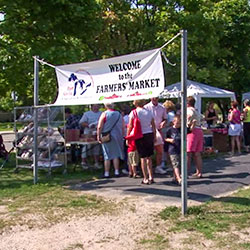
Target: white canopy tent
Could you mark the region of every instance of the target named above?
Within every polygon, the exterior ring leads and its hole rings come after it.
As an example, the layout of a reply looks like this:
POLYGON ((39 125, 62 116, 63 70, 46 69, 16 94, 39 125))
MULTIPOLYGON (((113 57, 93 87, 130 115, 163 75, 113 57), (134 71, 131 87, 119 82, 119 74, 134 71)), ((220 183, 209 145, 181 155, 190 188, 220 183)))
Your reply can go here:
POLYGON ((244 93, 242 96, 242 100, 244 101, 245 99, 249 99, 250 101, 250 92, 246 92, 248 93, 244 93))
MULTIPOLYGON (((201 112, 201 98, 231 98, 231 100, 236 100, 234 92, 233 92, 215 87, 204 84, 189 80, 187 80, 187 96, 192 96, 195 98, 196 102, 195 106, 198 111, 201 112)), ((181 82, 180 82, 173 84, 166 87, 159 97, 162 98, 180 98, 181 96, 181 82)))

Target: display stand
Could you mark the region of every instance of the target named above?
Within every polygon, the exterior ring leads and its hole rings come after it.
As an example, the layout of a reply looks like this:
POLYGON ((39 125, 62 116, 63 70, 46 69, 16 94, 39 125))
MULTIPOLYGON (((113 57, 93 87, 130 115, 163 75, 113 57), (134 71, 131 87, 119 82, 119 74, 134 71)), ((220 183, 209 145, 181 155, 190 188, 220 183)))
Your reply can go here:
MULTIPOLYGON (((37 122, 38 126, 37 141, 38 163, 38 169, 46 170, 50 176, 53 168, 63 168, 63 173, 67 173, 67 161, 65 140, 58 131, 58 126, 64 126, 65 122, 64 115, 64 107, 56 107, 42 106, 37 109, 37 122)), ((16 167, 15 171, 17 171, 21 168, 33 169, 33 158, 35 150, 34 143, 34 107, 16 107, 14 110, 14 126, 15 136, 16 158, 16 167)))

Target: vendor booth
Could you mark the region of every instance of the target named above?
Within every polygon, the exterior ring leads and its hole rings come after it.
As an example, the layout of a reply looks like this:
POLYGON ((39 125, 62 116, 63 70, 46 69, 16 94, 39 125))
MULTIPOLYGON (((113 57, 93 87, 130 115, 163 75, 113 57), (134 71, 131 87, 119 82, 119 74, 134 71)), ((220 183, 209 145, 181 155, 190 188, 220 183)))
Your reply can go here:
POLYGON ((248 93, 244 93, 242 96, 242 100, 245 101, 243 100, 249 99, 250 101, 250 92, 246 92, 248 93))
MULTIPOLYGON (((204 98, 231 98, 231 100, 236 100, 235 96, 234 92, 233 92, 215 87, 211 86, 201 83, 189 80, 187 80, 187 96, 192 96, 194 97, 196 101, 195 106, 197 110, 201 113, 201 99, 204 98)), ((165 87, 164 91, 160 94, 160 98, 180 98, 181 94, 181 83, 179 82, 165 87)))
MULTIPOLYGON (((193 96, 196 101, 195 106, 199 113, 201 113, 202 98, 229 98, 232 100, 236 100, 234 92, 207 85, 205 84, 189 80, 187 80, 187 96, 193 96)), ((209 142, 207 146, 212 146, 216 150, 221 151, 219 152, 224 152, 228 151, 229 143, 229 139, 227 133, 227 127, 219 127, 221 128, 208 129, 204 130, 204 134, 205 142, 209 142)), ((174 84, 167 86, 161 94, 159 98, 179 98, 181 95, 181 83, 179 82, 174 84)))

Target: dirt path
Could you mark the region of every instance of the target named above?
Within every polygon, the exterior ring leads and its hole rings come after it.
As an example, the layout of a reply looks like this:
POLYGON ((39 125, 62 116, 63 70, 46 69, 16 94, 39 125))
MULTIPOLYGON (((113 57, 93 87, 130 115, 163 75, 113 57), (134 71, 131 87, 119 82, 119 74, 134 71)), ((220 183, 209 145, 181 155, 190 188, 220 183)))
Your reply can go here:
MULTIPOLYGON (((137 250, 148 249, 152 250, 167 249, 198 249, 207 248, 217 250, 216 242, 200 237, 200 241, 196 241, 192 232, 169 232, 170 224, 161 219, 157 216, 160 211, 166 207, 166 202, 155 202, 149 201, 150 196, 126 196, 126 197, 119 195, 119 191, 112 194, 104 193, 102 198, 117 204, 117 209, 111 213, 103 214, 84 214, 75 216, 68 221, 58 223, 49 227, 49 221, 45 226, 43 218, 40 218, 41 224, 38 217, 28 218, 38 220, 37 226, 30 228, 26 225, 19 225, 14 227, 0 235, 0 250, 77 250, 81 249, 90 250, 137 250)), ((92 194, 96 195, 98 192, 90 191, 81 191, 81 193, 92 194)), ((0 223, 1 221, 1 215, 4 211, 4 207, 0 207, 0 223)), ((246 239, 247 235, 241 234, 243 243, 246 239)), ((219 249, 232 249, 228 246, 224 248, 219 249)), ((240 231, 234 232, 239 235, 240 231)), ((188 205, 196 204, 192 202, 188 205)))
POLYGON ((84 215, 82 217, 74 218, 68 222, 64 222, 54 225, 49 228, 35 228, 29 229, 26 225, 13 227, 10 231, 4 233, 0 238, 0 249, 9 250, 21 249, 24 250, 28 249, 37 250, 43 250, 47 249, 54 250, 79 249, 140 249, 140 244, 138 244, 141 240, 148 237, 148 233, 152 233, 152 229, 157 233, 155 221, 155 216, 164 206, 164 204, 154 204, 145 202, 143 197, 126 198, 123 206, 119 206, 119 209, 112 214, 106 215, 96 215, 92 216, 84 215))

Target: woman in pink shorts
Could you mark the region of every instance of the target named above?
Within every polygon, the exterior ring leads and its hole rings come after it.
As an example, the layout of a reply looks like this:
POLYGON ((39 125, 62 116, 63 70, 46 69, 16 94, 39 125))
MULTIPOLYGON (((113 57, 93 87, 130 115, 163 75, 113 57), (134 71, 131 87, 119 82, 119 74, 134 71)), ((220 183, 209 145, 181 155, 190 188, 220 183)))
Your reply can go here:
POLYGON ((190 131, 187 135, 187 163, 188 171, 190 171, 191 167, 191 162, 192 156, 194 157, 196 172, 193 176, 195 178, 201 178, 202 176, 202 161, 201 152, 203 151, 204 143, 204 138, 202 130, 200 127, 200 117, 198 113, 195 109, 194 107, 195 103, 195 99, 191 96, 187 98, 187 125, 190 131))

